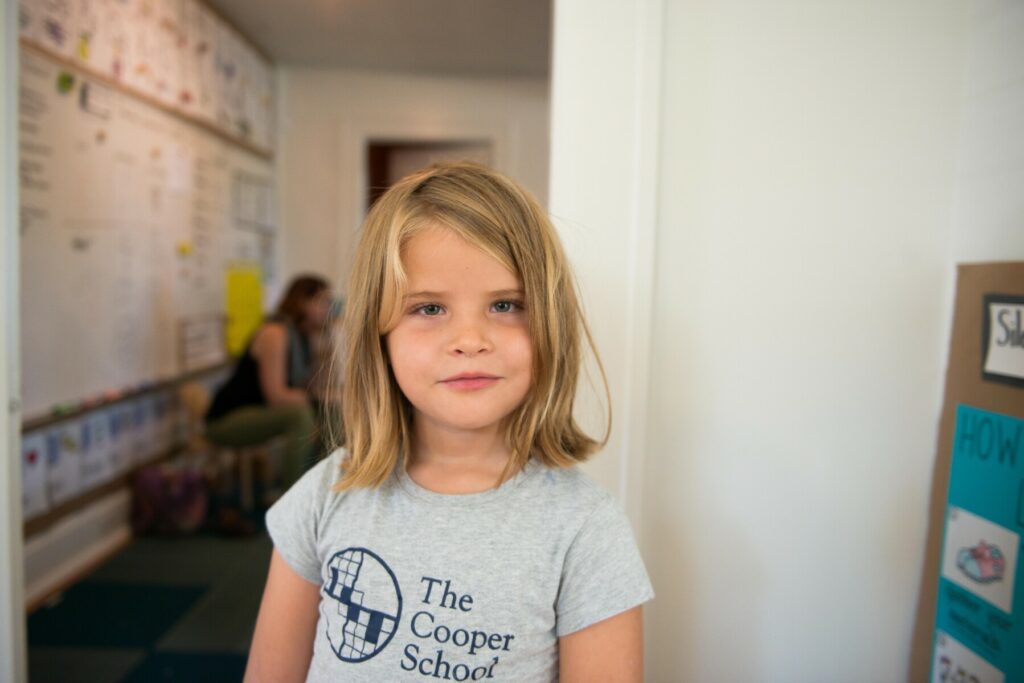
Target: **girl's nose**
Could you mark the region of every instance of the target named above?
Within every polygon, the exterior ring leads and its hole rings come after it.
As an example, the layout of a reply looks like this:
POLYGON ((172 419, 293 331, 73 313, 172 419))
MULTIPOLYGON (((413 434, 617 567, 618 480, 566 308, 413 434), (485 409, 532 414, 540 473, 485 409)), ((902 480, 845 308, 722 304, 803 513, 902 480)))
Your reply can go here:
POLYGON ((451 348, 452 352, 458 355, 472 357, 482 353, 486 353, 492 350, 493 346, 486 332, 486 327, 483 322, 476 320, 464 320, 459 326, 453 338, 451 348))

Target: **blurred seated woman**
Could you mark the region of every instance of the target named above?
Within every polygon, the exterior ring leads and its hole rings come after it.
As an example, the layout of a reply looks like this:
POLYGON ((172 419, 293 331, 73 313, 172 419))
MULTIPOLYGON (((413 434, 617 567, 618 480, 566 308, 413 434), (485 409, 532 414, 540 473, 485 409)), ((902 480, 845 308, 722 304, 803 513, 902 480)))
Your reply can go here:
POLYGON ((229 380, 216 393, 206 416, 206 438, 216 445, 239 447, 255 445, 277 436, 284 437, 286 444, 280 476, 282 486, 288 489, 318 458, 319 440, 314 407, 315 400, 310 391, 319 337, 324 334, 331 306, 331 298, 328 281, 314 275, 302 275, 291 281, 274 315, 265 320, 255 332, 229 380))

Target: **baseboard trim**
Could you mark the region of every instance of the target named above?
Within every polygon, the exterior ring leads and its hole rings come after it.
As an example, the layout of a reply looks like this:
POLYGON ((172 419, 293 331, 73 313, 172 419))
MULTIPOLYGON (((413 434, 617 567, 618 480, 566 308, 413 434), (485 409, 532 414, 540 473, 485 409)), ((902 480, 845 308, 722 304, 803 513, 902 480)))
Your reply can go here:
POLYGON ((24 547, 25 609, 30 613, 81 579, 106 560, 131 542, 132 534, 130 523, 131 495, 129 489, 121 489, 94 503, 27 540, 24 547))

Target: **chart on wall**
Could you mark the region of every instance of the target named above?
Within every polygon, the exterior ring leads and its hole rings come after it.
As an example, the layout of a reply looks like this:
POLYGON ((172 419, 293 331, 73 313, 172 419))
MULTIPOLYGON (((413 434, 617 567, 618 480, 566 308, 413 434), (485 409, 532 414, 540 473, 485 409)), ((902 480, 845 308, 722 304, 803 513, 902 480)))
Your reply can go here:
POLYGON ((273 82, 271 65, 199 0, 19 0, 19 28, 22 39, 147 96, 245 140, 262 149, 270 149, 272 141, 273 82))
MULTIPOLYGON (((189 335, 218 334, 224 310, 224 274, 236 263, 257 264, 266 279, 274 278, 274 227, 273 170, 269 161, 36 50, 21 50, 19 115, 22 295, 21 338, 25 414, 30 418, 49 411, 52 406, 95 397, 107 391, 170 378, 189 368, 182 346, 189 335)), ((207 349, 204 363, 223 358, 223 344, 199 343, 191 346, 207 349)), ((90 4, 49 2, 54 11, 90 4)), ((124 8, 134 3, 95 3, 94 7, 124 8)), ((102 43, 92 41, 88 53, 94 56, 102 43)))

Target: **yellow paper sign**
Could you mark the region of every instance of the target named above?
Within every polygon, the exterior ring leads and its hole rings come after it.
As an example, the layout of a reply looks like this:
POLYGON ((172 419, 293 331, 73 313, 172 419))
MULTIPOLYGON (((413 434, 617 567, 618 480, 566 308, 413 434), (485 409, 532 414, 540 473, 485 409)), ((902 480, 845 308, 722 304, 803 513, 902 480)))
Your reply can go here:
POLYGON ((244 351, 248 340, 262 322, 263 315, 261 273, 258 266, 248 264, 229 267, 226 272, 225 305, 227 320, 225 340, 228 352, 233 356, 240 356, 244 351))

